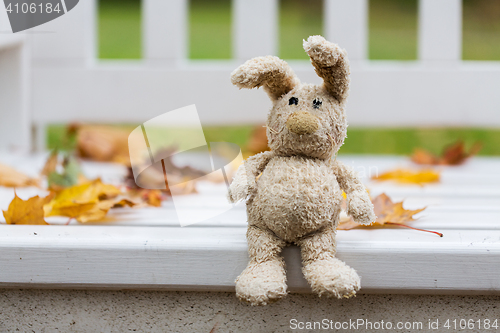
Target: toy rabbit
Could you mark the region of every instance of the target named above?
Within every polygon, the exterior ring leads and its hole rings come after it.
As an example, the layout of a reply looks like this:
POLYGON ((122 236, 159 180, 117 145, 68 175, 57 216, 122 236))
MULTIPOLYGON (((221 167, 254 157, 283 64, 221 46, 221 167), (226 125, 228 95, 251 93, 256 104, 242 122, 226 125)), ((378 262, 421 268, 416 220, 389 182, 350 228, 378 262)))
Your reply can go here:
POLYGON ((312 36, 302 43, 318 75, 324 80, 322 85, 302 84, 286 62, 274 56, 258 57, 247 61, 231 74, 231 82, 239 88, 257 88, 263 86, 273 103, 267 122, 268 143, 271 150, 251 157, 240 166, 229 189, 228 197, 231 203, 246 199, 248 220, 247 240, 250 259, 248 265, 236 281, 236 293, 239 299, 254 305, 266 305, 287 295, 286 277, 284 261, 280 254, 284 246, 294 243, 300 247, 303 267, 303 274, 315 293, 331 297, 352 297, 360 287, 360 279, 356 271, 335 257, 336 251, 335 235, 341 209, 342 189, 347 195, 347 210, 355 221, 361 224, 369 224, 375 221, 373 206, 366 190, 353 170, 335 159, 336 155, 346 136, 347 125, 345 107, 349 91, 350 71, 346 52, 320 36, 312 36))

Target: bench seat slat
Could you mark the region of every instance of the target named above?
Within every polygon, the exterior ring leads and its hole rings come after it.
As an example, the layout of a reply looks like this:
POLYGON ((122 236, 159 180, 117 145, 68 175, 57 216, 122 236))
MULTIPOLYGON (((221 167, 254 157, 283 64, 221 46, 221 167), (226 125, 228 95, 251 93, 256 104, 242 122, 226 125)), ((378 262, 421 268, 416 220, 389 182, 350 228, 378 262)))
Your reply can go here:
MULTIPOLYGON (((97 228, 72 226, 3 226, 0 238, 0 287, 41 287, 48 286, 69 287, 182 289, 186 290, 213 289, 233 289, 236 276, 246 267, 247 251, 244 228, 158 228, 103 226, 97 228)), ((456 293, 479 293, 490 294, 500 292, 499 267, 500 253, 500 230, 491 230, 486 233, 475 230, 448 230, 443 238, 434 235, 404 230, 344 230, 338 233, 338 256, 357 269, 362 277, 362 285, 366 290, 398 292, 421 292, 440 293, 452 291, 456 293)), ((289 272, 289 284, 292 290, 308 290, 300 271, 300 255, 297 248, 289 247, 284 252, 289 272)))

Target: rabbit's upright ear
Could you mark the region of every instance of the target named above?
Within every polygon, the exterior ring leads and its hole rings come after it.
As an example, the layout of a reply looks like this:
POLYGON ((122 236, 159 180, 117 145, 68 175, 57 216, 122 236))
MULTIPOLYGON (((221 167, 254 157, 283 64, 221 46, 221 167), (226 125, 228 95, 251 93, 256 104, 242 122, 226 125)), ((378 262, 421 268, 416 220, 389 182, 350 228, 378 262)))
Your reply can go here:
POLYGON ((342 49, 336 44, 327 41, 321 36, 310 36, 307 41, 302 42, 304 49, 309 56, 318 76, 322 78, 324 82, 324 86, 327 91, 341 103, 345 102, 349 92, 350 78, 350 69, 346 51, 342 49))
POLYGON ((300 83, 293 71, 287 63, 277 57, 271 56, 252 58, 232 72, 231 77, 232 83, 240 88, 257 88, 263 86, 265 90, 273 101, 277 100, 282 96, 290 91, 300 83))

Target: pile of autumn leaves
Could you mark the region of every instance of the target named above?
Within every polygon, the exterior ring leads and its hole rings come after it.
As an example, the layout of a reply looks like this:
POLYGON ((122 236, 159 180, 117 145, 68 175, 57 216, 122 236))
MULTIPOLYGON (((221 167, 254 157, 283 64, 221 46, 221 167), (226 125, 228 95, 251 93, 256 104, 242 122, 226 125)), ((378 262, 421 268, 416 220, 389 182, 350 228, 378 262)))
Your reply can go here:
MULTIPOLYGON (((82 174, 78 160, 72 156, 62 157, 58 152, 53 152, 47 160, 41 174, 41 178, 46 180, 49 193, 46 197, 34 196, 25 201, 18 197, 16 193, 7 210, 2 212, 7 224, 31 224, 46 225, 45 217, 62 216, 68 218, 68 223, 73 219, 83 223, 103 220, 110 209, 127 206, 131 207, 152 206, 161 206, 162 193, 157 190, 147 190, 135 189, 103 183, 100 179, 89 180, 82 174), (56 170, 62 168, 62 173, 56 170)), ((41 180, 29 177, 5 165, 0 165, 0 185, 17 188, 28 186, 35 186, 40 187, 41 180)))

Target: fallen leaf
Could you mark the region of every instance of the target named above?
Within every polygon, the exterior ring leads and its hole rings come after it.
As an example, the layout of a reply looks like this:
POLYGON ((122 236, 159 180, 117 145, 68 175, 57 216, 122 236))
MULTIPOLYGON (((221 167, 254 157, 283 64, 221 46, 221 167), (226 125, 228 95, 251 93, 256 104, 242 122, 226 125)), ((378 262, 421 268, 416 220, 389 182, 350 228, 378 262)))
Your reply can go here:
POLYGON ((136 204, 134 205, 139 207, 143 205, 148 206, 160 207, 163 200, 165 200, 165 196, 166 192, 163 192, 159 190, 143 189, 132 189, 127 191, 126 195, 129 200, 136 204))
POLYGON ((22 187, 35 186, 39 186, 39 181, 24 174, 20 172, 9 166, 0 163, 0 186, 13 187, 22 187))
POLYGON ((45 211, 45 216, 65 216, 86 222, 98 220, 105 216, 109 210, 116 202, 108 200, 117 197, 122 191, 113 185, 105 184, 99 179, 93 181, 70 187, 59 192, 51 202, 44 207, 45 211))
POLYGON ((255 127, 255 128, 251 134, 249 141, 246 148, 246 152, 250 155, 258 154, 259 153, 270 150, 268 146, 267 130, 265 126, 260 125, 255 127))
POLYGON ((437 156, 425 150, 420 148, 416 149, 411 158, 412 161, 417 164, 438 165, 458 165, 463 164, 466 160, 475 155, 481 150, 482 146, 479 142, 474 143, 474 144, 467 153, 465 147, 465 143, 462 141, 457 141, 457 142, 449 146, 444 149, 441 156, 437 156))
POLYGON ((41 175, 46 176, 47 176, 51 173, 55 172, 58 165, 59 155, 58 151, 54 150, 49 156, 41 172, 41 175))
POLYGON ((80 164, 76 158, 70 155, 64 158, 62 165, 63 169, 63 173, 60 173, 53 171, 48 174, 48 186, 50 190, 55 191, 60 191, 66 188, 79 184, 83 183, 87 181, 86 177, 83 175, 80 164))
POLYGON ((404 223, 414 221, 413 216, 414 215, 426 209, 426 207, 420 209, 414 210, 407 210, 403 208, 403 202, 393 203, 391 199, 384 193, 383 193, 378 196, 372 200, 374 207, 375 214, 377 217, 376 221, 373 223, 377 224, 382 225, 389 222, 396 223, 404 223))
POLYGON ((172 194, 187 194, 196 193, 196 179, 202 177, 206 180, 217 182, 221 182, 225 179, 215 176, 207 176, 205 172, 194 168, 190 166, 178 166, 173 162, 172 157, 176 151, 173 147, 156 152, 154 160, 161 160, 156 156, 168 156, 161 159, 164 163, 156 163, 143 170, 140 174, 140 183, 142 187, 137 186, 134 177, 133 172, 131 167, 128 168, 128 173, 125 180, 127 186, 133 189, 145 188, 146 189, 156 189, 167 186, 167 190, 161 190, 169 196, 172 194), (168 181, 176 185, 171 188, 168 185, 168 181), (168 176, 166 182, 163 165, 168 176))
POLYGON ((76 132, 77 151, 81 157, 99 161, 104 161, 121 163, 126 165, 130 165, 128 138, 131 131, 113 126, 97 125, 77 125, 73 124, 68 127, 68 132, 76 132))
POLYGON ((372 177, 373 180, 383 181, 392 180, 400 183, 409 184, 415 184, 422 185, 426 183, 432 183, 439 182, 440 178, 440 173, 431 169, 420 170, 416 171, 408 169, 396 169, 372 177))
POLYGON ((355 222, 349 215, 342 218, 337 228, 339 230, 350 230, 354 228, 363 228, 390 225, 394 225, 437 234, 442 237, 442 234, 434 231, 432 231, 414 228, 404 224, 415 220, 413 216, 421 212, 426 209, 426 207, 414 210, 408 210, 403 208, 403 202, 394 203, 384 192, 372 200, 374 207, 374 211, 377 218, 375 222, 368 226, 362 226, 355 222))
POLYGON ((16 195, 9 205, 7 211, 3 211, 4 216, 7 224, 19 224, 42 225, 49 225, 44 219, 44 205, 51 201, 54 195, 50 193, 47 197, 41 198, 37 196, 30 198, 27 200, 23 200, 16 195))

